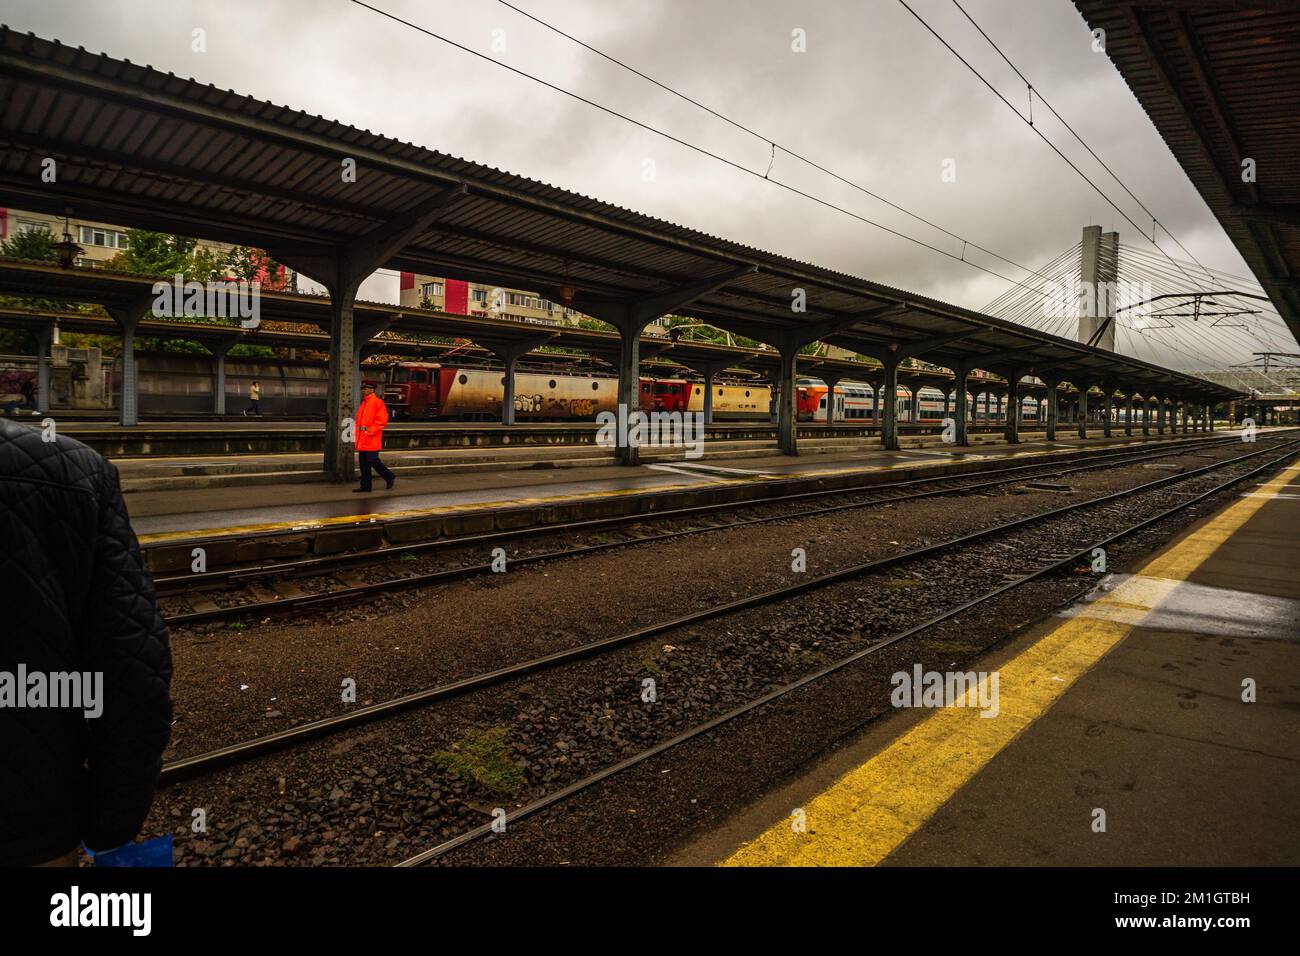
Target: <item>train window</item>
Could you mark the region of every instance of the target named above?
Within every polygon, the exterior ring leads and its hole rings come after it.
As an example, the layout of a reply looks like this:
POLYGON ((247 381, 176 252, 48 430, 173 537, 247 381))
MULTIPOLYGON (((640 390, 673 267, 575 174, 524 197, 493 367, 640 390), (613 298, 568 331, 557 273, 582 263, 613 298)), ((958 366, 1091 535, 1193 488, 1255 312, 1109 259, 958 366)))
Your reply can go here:
POLYGON ((825 396, 823 396, 820 400, 818 408, 825 408, 827 404, 825 396))
POLYGON ((594 382, 593 381, 592 386, 593 391, 597 391, 600 387, 600 383, 598 382, 594 382))
POLYGON ((751 391, 747 390, 745 392, 745 397, 750 397, 750 392, 751 391))
POLYGON ((557 388, 557 384, 556 380, 551 379, 548 384, 548 388, 553 390, 557 388))
POLYGON ((408 382, 410 375, 410 369, 400 366, 393 369, 391 381, 398 384, 408 382))
POLYGON ((427 383, 427 372, 423 370, 412 370, 410 380, 414 383, 427 383))
POLYGON ((696 395, 700 395, 702 394, 702 390, 699 386, 695 388, 695 393, 696 395))
POLYGON ((723 389, 719 388, 717 391, 718 396, 721 397, 723 396, 723 389))
POLYGON ((468 383, 468 376, 462 373, 458 378, 458 382, 463 385, 468 383))
POLYGON ((502 386, 504 387, 506 383, 506 377, 502 376, 500 381, 502 386))

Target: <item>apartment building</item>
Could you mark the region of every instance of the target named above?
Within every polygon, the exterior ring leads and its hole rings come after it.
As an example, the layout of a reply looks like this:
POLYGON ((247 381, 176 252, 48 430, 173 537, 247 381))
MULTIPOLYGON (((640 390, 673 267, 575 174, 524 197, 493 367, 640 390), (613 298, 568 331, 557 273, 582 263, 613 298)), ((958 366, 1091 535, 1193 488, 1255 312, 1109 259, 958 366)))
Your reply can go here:
POLYGON ((425 307, 452 314, 483 316, 538 324, 561 325, 575 325, 582 314, 533 292, 495 287, 479 283, 421 275, 402 271, 399 286, 399 306, 411 308, 425 307))
MULTIPOLYGON (((82 268, 102 268, 106 262, 128 247, 129 239, 125 227, 72 217, 67 221, 67 231, 84 252, 74 260, 74 266, 82 268)), ((0 208, 0 242, 22 232, 43 231, 49 234, 57 241, 63 238, 65 224, 62 218, 42 213, 0 208)), ((224 255, 233 246, 199 239, 198 244, 224 255)))

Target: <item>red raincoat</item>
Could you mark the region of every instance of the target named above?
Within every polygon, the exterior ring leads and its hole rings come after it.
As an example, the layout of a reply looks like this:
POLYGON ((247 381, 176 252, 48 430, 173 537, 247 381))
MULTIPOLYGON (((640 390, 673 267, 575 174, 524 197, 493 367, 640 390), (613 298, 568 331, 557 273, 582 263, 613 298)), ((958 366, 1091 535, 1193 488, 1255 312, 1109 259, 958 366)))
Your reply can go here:
POLYGON ((389 419, 388 411, 384 402, 377 395, 372 393, 363 399, 355 417, 355 446, 358 451, 380 451, 382 447, 382 432, 389 419))

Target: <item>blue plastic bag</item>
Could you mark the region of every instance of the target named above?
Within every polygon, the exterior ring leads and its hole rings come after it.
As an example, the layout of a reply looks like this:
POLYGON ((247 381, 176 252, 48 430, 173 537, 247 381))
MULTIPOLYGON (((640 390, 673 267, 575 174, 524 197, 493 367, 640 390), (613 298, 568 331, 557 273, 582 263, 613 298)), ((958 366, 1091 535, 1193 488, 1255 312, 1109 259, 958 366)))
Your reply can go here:
POLYGON ((173 866, 173 836, 168 834, 138 843, 130 843, 114 849, 94 853, 87 848, 87 852, 91 855, 95 866, 112 867, 145 867, 156 868, 173 866))

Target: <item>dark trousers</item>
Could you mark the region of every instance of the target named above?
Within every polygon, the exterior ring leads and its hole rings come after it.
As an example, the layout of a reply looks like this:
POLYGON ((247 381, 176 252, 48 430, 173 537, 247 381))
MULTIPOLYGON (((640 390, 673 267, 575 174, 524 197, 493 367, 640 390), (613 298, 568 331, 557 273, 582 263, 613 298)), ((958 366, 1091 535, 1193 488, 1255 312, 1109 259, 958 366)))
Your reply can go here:
POLYGON ((372 467, 386 483, 391 483, 394 479, 394 475, 389 468, 382 463, 379 451, 358 451, 359 462, 361 474, 360 479, 360 487, 367 491, 371 490, 372 484, 372 467))

